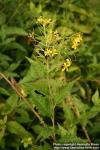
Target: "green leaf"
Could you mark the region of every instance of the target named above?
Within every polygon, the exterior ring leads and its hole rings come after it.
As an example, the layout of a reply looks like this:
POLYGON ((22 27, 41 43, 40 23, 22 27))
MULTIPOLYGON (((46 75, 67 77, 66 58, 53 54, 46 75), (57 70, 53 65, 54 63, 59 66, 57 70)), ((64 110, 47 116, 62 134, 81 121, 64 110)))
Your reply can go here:
POLYGON ((28 123, 32 121, 30 118, 29 114, 26 110, 22 108, 18 108, 16 114, 17 112, 16 119, 19 123, 28 123))
POLYGON ((0 12, 0 25, 4 24, 6 19, 6 15, 4 13, 0 12))
POLYGON ((6 45, 3 49, 3 51, 8 50, 19 50, 25 52, 26 50, 23 45, 22 45, 19 43, 12 41, 14 42, 11 42, 7 44, 6 45))
POLYGON ((8 116, 4 116, 4 118, 2 119, 0 119, 0 141, 1 141, 5 134, 6 127, 7 117, 8 116))
MULTIPOLYGON (((1 28, 0 33, 0 37, 2 40, 3 41, 4 41, 6 37, 5 26, 6 25, 2 25, 1 28)), ((0 44, 1 46, 1 42, 0 44)))
POLYGON ((86 113, 88 119, 94 118, 96 116, 100 113, 100 105, 96 105, 94 106, 90 109, 91 110, 86 113))
POLYGON ((86 25, 76 23, 75 25, 74 23, 74 28, 83 33, 87 33, 87 34, 91 33, 91 32, 94 28, 94 26, 86 25))
POLYGON ((12 59, 8 56, 1 53, 0 54, 0 62, 5 61, 11 61, 12 59))
POLYGON ((64 117, 65 117, 67 122, 67 126, 70 126, 74 124, 75 123, 75 119, 76 119, 73 112, 69 106, 68 105, 64 105, 64 109, 63 107, 64 113, 64 117))
POLYGON ((17 63, 12 63, 9 67, 7 71, 10 72, 15 71, 13 70, 17 69, 20 64, 20 62, 15 62, 17 63))
POLYGON ((80 13, 78 14, 88 15, 88 11, 87 13, 86 10, 81 8, 76 5, 72 4, 67 5, 69 6, 70 11, 80 13))
POLYGON ((32 96, 32 100, 33 104, 37 107, 39 112, 40 112, 41 115, 50 117, 52 113, 51 109, 50 108, 50 104, 48 99, 46 99, 48 98, 39 94, 36 94, 33 90, 32 96))
POLYGON ((5 29, 6 35, 13 35, 14 33, 14 35, 27 36, 27 32, 25 32, 25 30, 21 28, 12 26, 7 27, 5 29))
POLYGON ((100 122, 99 119, 97 123, 96 121, 90 129, 90 133, 94 134, 98 133, 97 134, 99 133, 100 135, 100 122))
POLYGON ((15 121, 8 121, 7 124, 7 130, 12 134, 14 134, 20 137, 21 138, 25 138, 26 136, 26 138, 31 136, 31 134, 27 131, 25 129, 22 125, 15 121))
POLYGON ((68 72, 80 71, 80 68, 77 66, 73 66, 69 68, 68 72))
POLYGON ((45 95, 48 95, 49 93, 48 85, 47 80, 48 79, 40 79, 36 81, 33 83, 33 90, 36 90, 41 93, 45 95))
POLYGON ((16 94, 12 94, 7 100, 5 107, 3 111, 3 114, 8 114, 12 112, 14 109, 15 111, 16 106, 17 108, 19 98, 18 97, 16 94))
POLYGON ((97 105, 100 104, 99 93, 99 91, 97 89, 96 91, 92 97, 92 102, 95 104, 93 105, 97 105))
POLYGON ((42 127, 40 132, 36 140, 37 142, 40 138, 42 142, 43 140, 44 142, 44 140, 49 138, 53 133, 53 128, 46 125, 44 126, 46 127, 42 127))
POLYGON ((89 110, 89 106, 87 104, 83 103, 81 99, 79 99, 81 98, 75 95, 73 95, 73 101, 76 107, 77 109, 78 107, 79 112, 83 113, 87 110, 89 110))
POLYGON ((85 112, 84 113, 80 115, 76 122, 78 124, 83 124, 81 125, 85 126, 89 123, 88 116, 87 114, 89 113, 85 112))
POLYGON ((48 86, 47 79, 43 79, 45 78, 37 80, 36 80, 32 82, 30 82, 22 83, 21 86, 23 86, 25 90, 29 93, 33 91, 37 91, 44 95, 48 95, 48 86))
POLYGON ((32 81, 36 80, 40 78, 43 78, 46 74, 46 72, 45 65, 44 65, 39 61, 37 60, 35 61, 29 58, 27 58, 28 60, 31 64, 31 65, 26 75, 20 82, 21 83, 29 82, 32 81))
POLYGON ((1 87, 0 88, 0 93, 5 95, 9 96, 9 92, 5 89, 1 87))
POLYGON ((68 131, 63 127, 59 124, 58 125, 58 126, 61 137, 64 137, 67 133, 68 135, 68 131))
POLYGON ((1 44, 1 46, 4 46, 8 44, 11 44, 11 42, 15 41, 15 37, 8 37, 10 38, 6 38, 1 44))
POLYGON ((66 83, 66 85, 59 88, 57 90, 55 94, 55 97, 54 97, 56 104, 58 104, 62 102, 65 98, 71 94, 73 85, 74 85, 75 81, 71 81, 73 82, 66 83))

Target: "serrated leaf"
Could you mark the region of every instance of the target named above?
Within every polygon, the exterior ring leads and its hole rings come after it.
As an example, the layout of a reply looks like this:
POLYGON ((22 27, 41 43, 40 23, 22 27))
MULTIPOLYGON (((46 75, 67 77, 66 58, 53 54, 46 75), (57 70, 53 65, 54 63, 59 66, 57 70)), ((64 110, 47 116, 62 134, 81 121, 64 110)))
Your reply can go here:
POLYGON ((23 83, 33 81, 44 77, 46 74, 45 66, 40 62, 39 61, 35 61, 31 59, 27 58, 28 60, 31 64, 31 65, 26 75, 20 82, 21 83, 23 83))
POLYGON ((32 100, 33 104, 37 107, 39 112, 40 112, 41 115, 50 117, 52 113, 50 107, 49 101, 46 97, 39 94, 36 94, 33 90, 32 96, 32 100))
POLYGON ((68 96, 70 95, 72 91, 71 91, 74 84, 74 80, 73 82, 70 82, 66 84, 66 85, 61 87, 57 89, 54 99, 55 99, 56 104, 58 104, 62 101, 68 96))
POLYGON ((53 131, 53 128, 50 127, 46 125, 45 127, 41 128, 41 130, 36 140, 37 142, 40 138, 41 140, 42 141, 48 138, 52 135, 53 131))
POLYGON ((39 79, 41 80, 37 80, 37 81, 33 83, 33 89, 36 90, 41 93, 45 95, 48 95, 49 93, 48 85, 47 80, 48 79, 39 79))
POLYGON ((21 84, 25 89, 29 94, 31 90, 31 93, 33 91, 37 91, 44 95, 48 95, 48 86, 47 79, 41 79, 31 82, 29 82, 21 84))
POLYGON ((92 102, 95 104, 93 105, 97 105, 100 104, 99 93, 99 91, 97 89, 96 91, 92 97, 92 102))

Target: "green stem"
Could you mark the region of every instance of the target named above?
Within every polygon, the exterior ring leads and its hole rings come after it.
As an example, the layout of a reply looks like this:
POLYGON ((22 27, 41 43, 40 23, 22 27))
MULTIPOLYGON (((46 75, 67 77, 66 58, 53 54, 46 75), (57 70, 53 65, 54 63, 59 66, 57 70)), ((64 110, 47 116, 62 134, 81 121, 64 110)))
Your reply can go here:
POLYGON ((49 69, 49 65, 48 58, 46 62, 47 66, 47 79, 49 90, 49 100, 51 105, 52 113, 52 118, 51 118, 53 126, 54 133, 53 136, 54 142, 56 140, 55 135, 55 106, 53 98, 53 92, 51 88, 52 88, 50 78, 49 69))

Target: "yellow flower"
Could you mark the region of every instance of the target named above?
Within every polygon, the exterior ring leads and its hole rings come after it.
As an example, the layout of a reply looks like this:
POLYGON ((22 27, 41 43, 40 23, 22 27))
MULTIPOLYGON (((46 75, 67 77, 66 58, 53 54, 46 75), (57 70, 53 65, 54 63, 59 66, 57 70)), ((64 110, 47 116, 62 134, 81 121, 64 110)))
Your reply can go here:
POLYGON ((64 70, 68 71, 68 69, 71 65, 72 63, 71 59, 66 59, 66 60, 63 64, 62 71, 66 71, 64 70))
POLYGON ((50 49, 47 48, 44 52, 44 55, 47 56, 53 56, 58 54, 57 50, 52 48, 50 49))
POLYGON ((43 18, 41 15, 37 20, 38 23, 44 26, 46 26, 51 23, 51 19, 43 18))
POLYGON ((50 49, 46 49, 44 52, 44 55, 47 56, 51 56, 52 52, 50 49))
POLYGON ((75 49, 77 48, 79 44, 82 40, 82 36, 81 33, 78 33, 73 37, 71 43, 72 41, 72 48, 75 49))

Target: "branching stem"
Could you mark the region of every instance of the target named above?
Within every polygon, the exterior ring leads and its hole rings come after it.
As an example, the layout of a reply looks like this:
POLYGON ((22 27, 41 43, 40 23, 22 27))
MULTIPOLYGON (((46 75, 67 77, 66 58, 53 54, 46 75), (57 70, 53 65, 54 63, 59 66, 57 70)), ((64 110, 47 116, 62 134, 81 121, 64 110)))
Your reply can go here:
POLYGON ((43 126, 45 125, 43 120, 40 116, 35 110, 32 105, 27 99, 26 96, 25 98, 21 92, 21 89, 17 84, 15 80, 13 78, 14 82, 13 84, 4 74, 0 72, 0 76, 4 79, 6 80, 6 81, 12 88, 16 93, 28 106, 38 119, 43 126))

